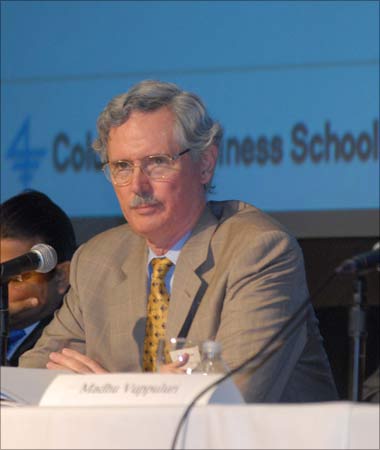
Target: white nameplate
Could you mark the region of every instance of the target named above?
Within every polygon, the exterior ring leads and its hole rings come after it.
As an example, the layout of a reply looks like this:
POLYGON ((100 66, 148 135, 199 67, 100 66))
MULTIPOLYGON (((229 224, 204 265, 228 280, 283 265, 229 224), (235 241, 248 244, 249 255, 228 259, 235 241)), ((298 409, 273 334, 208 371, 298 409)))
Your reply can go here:
MULTIPOLYGON (((195 374, 191 375, 171 374, 125 373, 113 373, 111 374, 89 374, 81 375, 75 374, 59 375, 53 380, 44 393, 40 401, 40 406, 112 406, 121 405, 126 406, 161 405, 182 405, 190 403, 198 393, 220 378, 220 375, 209 375, 195 374)), ((231 380, 227 380, 216 387, 212 388, 199 399, 198 404, 217 403, 244 403, 242 397, 235 384, 231 380)))

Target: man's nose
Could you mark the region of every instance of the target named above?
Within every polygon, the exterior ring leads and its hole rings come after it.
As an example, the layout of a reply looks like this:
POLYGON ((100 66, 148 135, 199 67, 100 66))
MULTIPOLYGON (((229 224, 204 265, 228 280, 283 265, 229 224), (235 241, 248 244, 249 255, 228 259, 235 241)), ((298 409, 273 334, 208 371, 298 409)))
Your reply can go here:
POLYGON ((136 165, 133 167, 133 171, 131 175, 131 180, 130 182, 132 190, 136 192, 141 192, 141 186, 145 186, 150 185, 150 181, 149 178, 144 172, 141 166, 142 165, 136 165))

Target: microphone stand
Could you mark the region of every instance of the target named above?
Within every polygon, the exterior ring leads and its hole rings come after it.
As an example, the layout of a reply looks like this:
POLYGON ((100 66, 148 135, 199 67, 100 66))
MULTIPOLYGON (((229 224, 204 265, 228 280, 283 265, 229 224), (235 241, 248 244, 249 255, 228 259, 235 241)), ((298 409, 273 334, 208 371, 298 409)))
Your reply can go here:
POLYGON ((359 273, 354 282, 354 288, 353 303, 350 310, 349 319, 349 328, 348 333, 351 339, 350 346, 351 350, 350 355, 349 392, 349 399, 353 401, 362 401, 362 391, 365 374, 366 352, 366 342, 367 338, 366 323, 366 303, 367 283, 365 277, 359 273))
POLYGON ((1 366, 5 366, 7 363, 7 349, 9 330, 9 319, 8 296, 8 284, 9 283, 5 282, 0 284, 0 340, 1 338, 0 356, 1 366))

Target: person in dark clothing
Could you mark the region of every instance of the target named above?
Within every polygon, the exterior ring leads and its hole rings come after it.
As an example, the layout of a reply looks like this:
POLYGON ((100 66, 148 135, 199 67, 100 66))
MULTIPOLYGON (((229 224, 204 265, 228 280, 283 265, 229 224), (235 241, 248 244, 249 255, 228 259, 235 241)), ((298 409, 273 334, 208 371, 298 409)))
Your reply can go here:
POLYGON ((31 247, 39 243, 51 245, 56 251, 58 261, 55 268, 47 273, 40 273, 33 271, 14 276, 8 283, 9 315, 10 330, 7 351, 7 364, 17 367, 19 358, 24 352, 32 348, 40 336, 44 328, 52 319, 55 311, 61 306, 63 297, 69 287, 69 267, 71 258, 77 247, 73 226, 67 214, 46 195, 37 191, 29 190, 8 199, 0 205, 1 230, 0 235, 0 261, 4 262, 10 260, 30 251, 31 247))

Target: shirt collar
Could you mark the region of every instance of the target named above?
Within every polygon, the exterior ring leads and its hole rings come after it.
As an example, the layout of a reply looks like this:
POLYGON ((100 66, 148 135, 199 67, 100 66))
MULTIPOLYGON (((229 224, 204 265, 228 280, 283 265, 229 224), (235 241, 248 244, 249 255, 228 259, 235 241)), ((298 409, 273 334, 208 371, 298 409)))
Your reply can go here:
POLYGON ((170 249, 166 253, 165 255, 157 256, 149 247, 148 261, 148 265, 149 265, 152 259, 158 257, 166 257, 172 261, 174 265, 176 264, 179 257, 180 252, 191 233, 191 231, 189 231, 170 249))
POLYGON ((33 330, 37 327, 40 322, 39 320, 31 325, 23 329, 25 333, 25 335, 21 337, 9 348, 7 350, 7 359, 10 359, 24 340, 26 340, 33 330))

